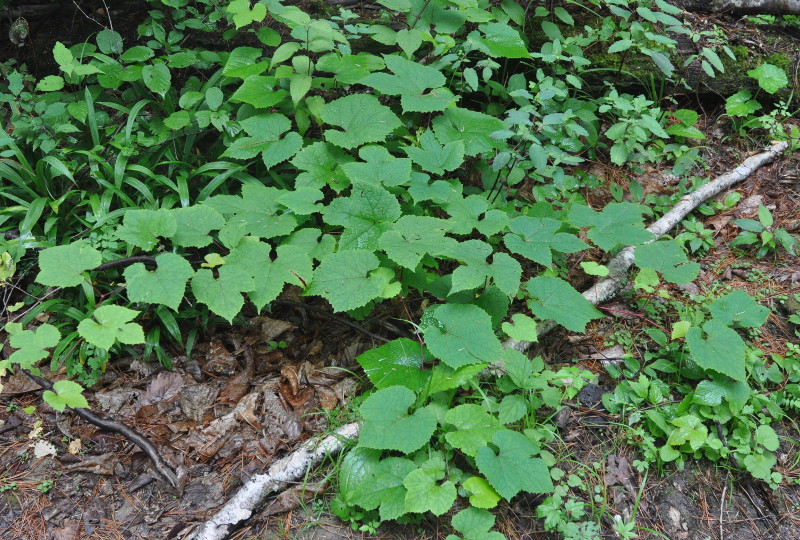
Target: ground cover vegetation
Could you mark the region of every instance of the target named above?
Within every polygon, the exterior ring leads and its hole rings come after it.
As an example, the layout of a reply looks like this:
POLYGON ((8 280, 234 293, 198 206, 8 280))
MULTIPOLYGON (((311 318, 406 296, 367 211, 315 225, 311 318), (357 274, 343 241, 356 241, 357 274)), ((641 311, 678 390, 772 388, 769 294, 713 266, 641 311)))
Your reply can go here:
MULTIPOLYGON (((773 426, 800 403, 800 349, 791 344, 786 355, 765 355, 753 342, 771 311, 743 291, 720 288, 688 296, 675 289, 696 279, 701 266, 688 258, 710 247, 703 224, 687 221, 674 237, 655 239, 644 226, 705 181, 697 112, 680 106, 654 79, 640 81, 647 93, 632 94, 612 82, 633 60, 649 62, 673 88, 683 88, 674 54, 680 40, 691 40, 699 51, 688 60, 713 78, 735 54, 717 32, 693 32, 676 7, 662 0, 582 0, 566 8, 549 3, 475 0, 382 0, 370 18, 316 4, 302 8, 277 1, 153 0, 133 45, 108 26, 86 42, 52 47, 59 72, 36 78, 14 63, 0 64, 4 130, 0 138, 0 226, 5 232, 0 248, 11 354, 0 362, 0 371, 18 368, 35 373, 42 360, 68 374, 42 396, 56 410, 89 406, 81 391, 98 380, 112 359, 121 353, 155 358, 169 368, 174 349, 188 354, 214 319, 242 325, 246 316, 265 310, 288 288, 328 301, 332 310, 361 320, 382 302, 407 303, 410 338, 397 338, 357 358, 370 382, 357 410, 364 423, 357 443, 338 464, 338 490, 329 507, 337 516, 368 532, 384 521, 413 522, 425 514, 452 514, 453 539, 500 539, 491 510, 522 492, 545 495, 537 511, 546 528, 568 538, 599 538, 602 525, 592 505, 573 490, 584 482, 560 468, 554 413, 599 376, 577 367, 551 369, 545 360, 502 345, 504 340, 537 341, 537 325, 549 319, 576 333, 607 314, 581 297, 574 283, 608 273, 603 263, 625 246, 636 245, 634 285, 627 294, 649 325, 638 339, 644 354, 605 367, 615 386, 601 401, 639 451, 640 473, 703 458, 740 468, 772 486, 800 480, 775 469, 780 438, 773 426), (600 209, 588 205, 586 191, 605 187, 587 165, 598 160, 634 170, 661 163, 681 179, 674 194, 647 194, 637 182, 611 186, 612 202, 600 209), (617 55, 617 68, 599 68, 588 58, 591 48, 617 55), (185 45, 204 33, 220 38, 219 46, 185 45), (531 46, 530 34, 544 35, 543 43, 531 46)), ((785 69, 765 62, 748 73, 755 86, 727 97, 725 110, 737 131, 760 144, 779 138, 798 148, 800 132, 790 121, 796 104, 785 69)), ((741 232, 731 247, 763 257, 796 252, 797 240, 761 205, 756 218, 735 221, 741 232)), ((617 536, 632 539, 637 533, 635 515, 612 521, 617 536)), ((735 197, 705 205, 706 213, 737 205, 735 197)))

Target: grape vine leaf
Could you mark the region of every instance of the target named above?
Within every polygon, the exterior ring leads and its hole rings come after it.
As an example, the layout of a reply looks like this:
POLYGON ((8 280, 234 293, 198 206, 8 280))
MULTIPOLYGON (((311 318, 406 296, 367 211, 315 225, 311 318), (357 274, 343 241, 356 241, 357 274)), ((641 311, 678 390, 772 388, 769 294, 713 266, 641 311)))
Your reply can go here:
POLYGON ((728 376, 738 381, 744 381, 746 377, 745 363, 746 349, 744 342, 737 332, 718 320, 713 319, 702 325, 706 336, 705 340, 699 328, 695 327, 688 330, 686 337, 686 343, 694 361, 702 368, 711 370, 728 376))
MULTIPOLYGON (((496 531, 490 531, 495 522, 495 517, 488 511, 477 505, 473 502, 472 506, 468 507, 454 515, 451 522, 454 528, 463 535, 463 539, 460 538, 455 535, 448 535, 445 540, 504 540, 507 538, 501 533, 496 531)), ((465 488, 471 491, 465 483, 465 488)), ((469 500, 472 502, 472 496, 469 500)))
POLYGON ((346 188, 350 182, 341 166, 354 160, 350 155, 340 148, 327 142, 317 142, 303 148, 291 161, 293 165, 302 171, 295 180, 295 189, 304 187, 321 188, 327 185, 338 192, 346 188))
POLYGON ((177 231, 177 220, 170 210, 164 209, 153 210, 135 209, 126 211, 122 223, 116 230, 115 235, 125 242, 141 248, 146 251, 152 251, 157 244, 159 237, 171 238, 177 231))
MULTIPOLYGON (((471 493, 469 500, 472 507, 485 509, 490 508, 494 508, 502 497, 497 493, 485 479, 474 475, 463 482, 464 489, 471 493)), ((490 524, 487 529, 492 526, 490 524)))
POLYGON ((426 444, 436 429, 437 421, 433 412, 427 408, 422 408, 409 415, 407 410, 416 400, 415 393, 403 386, 394 386, 378 390, 361 404, 360 411, 364 421, 359 440, 359 446, 369 448, 385 450, 396 450, 408 454, 417 450, 426 444))
POLYGON ((610 203, 600 212, 596 212, 587 206, 576 204, 571 207, 569 214, 569 221, 572 225, 582 227, 589 227, 587 235, 597 246, 609 252, 622 245, 637 245, 651 240, 654 236, 643 227, 642 213, 646 207, 632 203, 610 203))
POLYGON ((20 325, 15 327, 10 324, 6 326, 6 330, 9 334, 9 345, 17 350, 12 353, 8 359, 10 363, 18 363, 22 369, 31 369, 36 362, 49 356, 50 353, 44 350, 56 346, 61 338, 61 332, 54 326, 46 323, 33 330, 22 330, 20 325))
POLYGON ((69 287, 79 285, 83 282, 82 273, 100 265, 102 261, 101 252, 87 245, 84 241, 80 240, 70 244, 43 249, 39 254, 39 265, 40 271, 35 278, 37 282, 47 286, 58 287, 69 287))
POLYGON ((484 287, 487 279, 492 279, 496 287, 508 296, 515 296, 519 288, 522 270, 521 265, 507 253, 497 252, 492 255, 492 263, 487 263, 487 257, 494 252, 492 248, 488 243, 477 240, 468 240, 454 245, 445 255, 465 263, 455 269, 452 275, 452 282, 450 294, 462 291, 484 287))
POLYGON ((423 362, 433 361, 430 353, 422 348, 418 342, 407 338, 399 338, 374 349, 367 350, 356 358, 370 380, 377 389, 387 388, 391 386, 404 386, 415 392, 419 392, 429 379, 431 371, 423 370, 423 362))
POLYGON ((353 250, 334 253, 324 258, 315 272, 313 281, 307 290, 305 294, 322 296, 329 301, 335 311, 346 311, 358 308, 381 296, 387 284, 386 278, 373 272, 379 267, 379 261, 372 251, 364 250, 353 250))
POLYGON ((43 400, 47 403, 54 409, 61 412, 68 406, 72 408, 89 408, 89 405, 82 393, 83 387, 79 384, 73 381, 67 380, 61 380, 53 383, 53 391, 47 390, 42 395, 43 400))
POLYGON ((383 105, 373 96, 365 94, 353 94, 335 100, 325 105, 321 112, 321 119, 329 125, 341 127, 343 131, 335 130, 325 130, 324 135, 325 139, 331 143, 346 149, 351 149, 367 143, 383 142, 390 133, 402 125, 400 119, 392 112, 390 108, 383 105))
POLYGON ((539 276, 528 281, 527 289, 535 299, 529 302, 529 307, 534 314, 542 320, 551 319, 570 330, 578 332, 584 332, 586 324, 592 320, 603 316, 597 309, 568 283, 559 278, 546 276, 539 276))
POLYGON ((456 488, 454 483, 448 480, 438 485, 436 478, 421 468, 417 468, 409 473, 403 480, 403 484, 407 491, 405 497, 405 507, 408 512, 424 513, 429 511, 435 515, 441 515, 451 509, 456 498, 456 488))
POLYGON ((215 209, 207 205, 200 204, 171 210, 176 222, 176 231, 171 240, 174 245, 188 247, 204 247, 211 243, 212 239, 209 234, 213 230, 221 229, 225 223, 223 216, 215 209))
POLYGON ((298 215, 310 215, 318 212, 322 209, 323 205, 318 203, 324 196, 323 192, 319 189, 307 187, 286 191, 277 199, 279 203, 298 215))
POLYGON ((757 328, 763 325, 766 321, 770 312, 769 308, 760 305, 750 296, 742 290, 736 290, 728 294, 715 300, 709 304, 709 309, 714 319, 724 324, 729 326, 757 328))
POLYGON ((485 362, 490 363, 500 359, 503 354, 502 345, 493 332, 490 316, 483 310, 475 305, 463 304, 441 304, 428 309, 423 315, 420 325, 426 345, 432 354, 449 366, 456 369, 466 365, 485 362))
POLYGON ((440 175, 458 168, 464 162, 464 143, 460 139, 443 145, 438 141, 434 132, 430 130, 426 130, 419 139, 420 147, 408 146, 403 147, 403 149, 412 161, 418 165, 424 170, 434 174, 440 175))
POLYGON ((380 72, 372 73, 361 80, 360 84, 366 85, 386 95, 401 95, 401 105, 404 112, 432 112, 445 110, 455 99, 454 95, 447 89, 442 87, 446 82, 445 76, 437 69, 408 60, 398 55, 384 55, 384 62, 392 74, 380 72))
POLYGON ((392 228, 392 223, 402 215, 400 205, 395 196, 379 185, 358 182, 353 184, 350 196, 336 198, 323 211, 323 220, 330 225, 339 225, 344 227, 339 242, 339 250, 358 249, 376 250, 378 246, 378 240, 381 235, 392 228))
POLYGON ((469 235, 475 229, 485 236, 492 236, 503 230, 509 223, 509 218, 507 212, 497 209, 489 209, 489 203, 485 196, 476 194, 463 198, 455 195, 445 204, 444 209, 452 218, 448 220, 450 232, 460 235, 469 235))
POLYGON ((291 127, 291 121, 285 116, 281 114, 260 114, 240 121, 240 125, 249 136, 236 138, 221 156, 237 159, 250 159, 260 153, 267 170, 295 155, 302 147, 302 137, 297 133, 293 131, 283 136, 291 127))
POLYGON ((471 457, 475 457, 479 449, 491 442, 495 433, 502 429, 496 418, 485 410, 482 406, 475 404, 463 404, 450 409, 445 416, 445 422, 453 426, 453 430, 446 433, 445 437, 448 443, 471 457))
POLYGON ((257 184, 245 184, 242 188, 242 193, 241 197, 233 195, 218 195, 210 198, 204 202, 223 214, 232 216, 228 221, 223 231, 229 228, 238 228, 243 235, 248 234, 266 239, 287 235, 293 231, 297 225, 297 219, 293 214, 287 213, 277 200, 279 196, 283 194, 282 190, 257 184))
POLYGON ((357 504, 366 510, 373 510, 378 508, 381 519, 386 520, 395 519, 407 513, 405 502, 406 489, 403 483, 404 478, 412 471, 418 468, 410 459, 395 457, 389 457, 382 460, 366 474, 356 488, 352 498, 353 502, 357 504))
POLYGON ((412 163, 409 158, 398 158, 390 154, 383 146, 375 145, 363 146, 359 151, 359 157, 365 161, 346 163, 341 167, 351 182, 362 182, 395 186, 403 185, 411 181, 412 163))
POLYGON ((128 297, 133 302, 140 302, 165 305, 177 311, 179 305, 184 295, 186 283, 194 274, 191 264, 182 257, 173 253, 163 253, 155 258, 158 268, 154 271, 148 271, 143 263, 135 263, 124 270, 123 275, 125 277, 128 297))
POLYGON ((289 245, 279 246, 276 250, 276 256, 274 262, 271 257, 271 246, 253 237, 245 237, 225 258, 225 265, 238 268, 242 270, 254 280, 254 288, 246 293, 259 312, 267 304, 277 298, 282 291, 286 283, 294 284, 304 287, 310 282, 313 274, 313 264, 308 252, 298 247, 289 245))
POLYGON ((465 156, 476 156, 505 146, 505 142, 499 139, 492 138, 490 134, 503 129, 503 122, 498 118, 479 112, 456 107, 445 110, 443 114, 433 120, 433 129, 439 141, 446 143, 462 140, 465 148, 465 156))
POLYGON ((138 344, 146 342, 142 328, 139 324, 131 322, 140 312, 116 305, 105 305, 95 309, 91 318, 86 318, 78 324, 77 331, 86 341, 102 349, 108 350, 118 341, 124 344, 138 344))
POLYGON ((697 278, 700 270, 699 263, 689 262, 687 256, 675 240, 666 240, 643 245, 636 248, 634 255, 634 262, 641 268, 650 268, 662 274, 665 280, 678 284, 686 284, 697 278))
POLYGON ((244 304, 244 299, 240 293, 251 291, 255 288, 255 281, 247 272, 236 266, 222 265, 218 271, 218 278, 215 278, 212 271, 208 269, 201 269, 197 271, 191 282, 191 289, 197 301, 206 305, 211 311, 232 323, 233 319, 241 310, 244 304))
POLYGON ((521 491, 532 493, 548 493, 554 490, 547 465, 541 459, 532 457, 541 450, 524 435, 504 428, 493 435, 492 444, 498 448, 497 454, 488 446, 481 447, 477 453, 476 462, 478 469, 485 477, 496 491, 507 500, 511 500, 515 495, 521 491))
POLYGON ((378 246, 396 263, 410 270, 415 270, 425 255, 441 255, 453 249, 457 243, 455 239, 445 236, 447 226, 445 220, 426 216, 405 215, 395 222, 390 230, 384 232, 378 240, 378 246))
POLYGON ((590 247, 574 235, 557 231, 562 227, 562 222, 549 218, 538 218, 523 216, 511 220, 509 226, 510 232, 504 236, 504 243, 509 250, 530 260, 547 267, 552 266, 552 251, 564 253, 574 253, 590 247))

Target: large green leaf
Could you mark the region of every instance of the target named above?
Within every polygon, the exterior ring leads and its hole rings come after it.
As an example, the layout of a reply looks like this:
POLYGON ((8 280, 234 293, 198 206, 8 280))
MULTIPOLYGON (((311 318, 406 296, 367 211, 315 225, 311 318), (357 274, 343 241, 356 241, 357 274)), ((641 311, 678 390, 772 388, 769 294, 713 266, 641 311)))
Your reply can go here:
POLYGON ((325 142, 316 142, 302 149, 291 161, 293 165, 302 171, 296 178, 295 188, 300 188, 304 187, 321 188, 327 185, 339 192, 348 186, 350 182, 342 168, 344 164, 354 161, 352 157, 336 146, 325 142))
POLYGON ((558 232, 562 225, 560 221, 548 218, 537 218, 522 216, 511 220, 509 227, 511 232, 504 236, 504 243, 509 250, 539 264, 549 267, 552 265, 552 251, 564 253, 574 253, 590 247, 573 234, 558 232))
POLYGON ((400 119, 387 107, 383 105, 373 96, 365 94, 355 94, 340 98, 329 103, 322 109, 321 118, 329 125, 341 127, 343 131, 335 130, 325 130, 324 135, 325 139, 332 143, 345 149, 349 149, 373 142, 383 142, 390 133, 401 126, 400 119))
POLYGON ((466 156, 474 156, 492 151, 505 145, 502 140, 490 137, 491 134, 504 128, 503 122, 498 118, 475 111, 461 108, 451 108, 444 111, 442 115, 435 118, 433 122, 433 129, 438 139, 443 143, 449 143, 458 140, 463 142, 466 156))
POLYGON ((493 330, 490 316, 483 310, 475 305, 463 304, 445 304, 435 306, 425 312, 420 323, 426 345, 432 354, 452 368, 484 362, 489 363, 502 359, 503 349, 493 330))
POLYGON ((244 304, 244 299, 241 293, 251 291, 255 288, 255 283, 252 277, 239 267, 224 265, 218 269, 218 278, 215 278, 211 270, 205 269, 198 270, 191 282, 191 289, 197 301, 206 305, 213 312, 231 322, 236 315, 240 312, 244 304))
POLYGON ((700 270, 700 264, 693 262, 689 262, 686 255, 675 240, 666 240, 638 246, 635 252, 635 264, 641 268, 649 268, 662 273, 664 279, 672 283, 685 284, 695 280, 700 270))
POLYGON ((428 351, 423 349, 419 343, 407 338, 399 338, 377 348, 366 351, 356 358, 373 385, 379 389, 395 386, 404 386, 415 392, 419 392, 430 377, 430 372, 423 370, 423 362, 430 362, 432 359, 428 351))
POLYGON ((651 240, 653 235, 644 228, 643 224, 642 213, 645 209, 642 205, 630 203, 610 203, 599 213, 586 206, 576 204, 570 209, 569 220, 572 225, 589 228, 587 236, 599 247, 605 250, 610 251, 622 245, 637 245, 651 240))
POLYGON ((212 239, 209 233, 213 230, 217 230, 224 226, 225 221, 222 215, 210 206, 200 204, 171 210, 176 222, 176 231, 171 240, 174 245, 190 247, 203 247, 211 243, 212 239))
POLYGON ((413 461, 404 458, 394 457, 389 457, 382 460, 375 466, 368 469, 367 474, 362 477, 352 496, 352 502, 368 511, 378 508, 381 519, 386 520, 395 519, 407 513, 405 502, 406 489, 403 484, 403 480, 409 473, 417 468, 413 461))
POLYGON ((37 282, 47 286, 60 287, 68 287, 80 285, 83 280, 82 273, 100 265, 102 261, 101 253, 80 240, 70 244, 43 249, 39 254, 39 265, 40 271, 35 278, 37 282))
POLYGON ((509 58, 530 58, 530 54, 518 31, 507 24, 492 22, 488 22, 478 26, 480 32, 472 32, 469 36, 469 40, 476 45, 479 50, 492 57, 509 58))
POLYGON ((171 238, 177 232, 177 224, 175 216, 169 210, 163 209, 155 210, 133 209, 126 212, 123 219, 123 224, 116 229, 116 235, 123 241, 149 251, 156 246, 159 237, 171 238))
POLYGON ((704 339, 700 329, 695 327, 690 328, 686 336, 686 343, 694 361, 702 368, 709 369, 728 376, 738 381, 744 381, 746 377, 745 363, 746 349, 744 342, 737 332, 716 319, 713 319, 703 325, 703 330, 706 335, 704 339))
POLYGON ((383 274, 373 272, 379 267, 379 261, 372 251, 364 250, 353 250, 334 253, 324 258, 315 272, 313 281, 306 293, 312 295, 320 295, 330 302, 335 311, 346 311, 358 308, 381 296, 384 289, 388 283, 383 274))
POLYGON ((480 472, 484 475, 495 490, 507 500, 511 500, 515 495, 521 491, 532 493, 548 493, 554 490, 548 467, 541 459, 532 457, 539 453, 539 449, 524 435, 504 428, 493 436, 492 442, 498 449, 497 453, 487 446, 479 448, 477 452, 476 463, 480 472))
POLYGON ((5 329, 9 334, 9 345, 17 350, 10 355, 9 361, 20 365, 24 369, 29 369, 38 361, 49 356, 49 352, 43 349, 55 347, 61 339, 61 333, 56 327, 46 323, 33 330, 22 330, 21 324, 10 323, 5 329), (11 325, 16 324, 16 329, 11 325))
POLYGON ((294 156, 302 147, 302 138, 297 132, 291 132, 283 136, 291 127, 291 122, 286 116, 279 114, 262 114, 245 119, 240 122, 241 126, 249 136, 238 138, 232 142, 221 156, 239 159, 250 159, 260 153, 266 167, 270 168, 294 156))
POLYGON ((478 289, 485 286, 488 279, 492 280, 495 285, 505 294, 512 297, 516 294, 519 288, 522 269, 520 263, 507 254, 501 252, 493 253, 492 247, 487 243, 477 240, 469 240, 453 245, 446 255, 465 263, 454 270, 451 283, 451 294, 461 291, 478 289), (491 264, 486 260, 491 255, 492 259, 491 264))
POLYGON ((205 203, 223 214, 232 216, 228 221, 226 228, 233 227, 239 228, 243 234, 249 234, 265 239, 287 235, 292 232, 297 225, 297 218, 292 214, 287 212, 277 200, 283 192, 279 189, 258 184, 245 184, 242 188, 242 196, 226 195, 219 195, 209 198, 205 203))
POLYGON ((393 386, 377 391, 363 402, 360 409, 364 421, 359 440, 359 446, 384 450, 396 450, 407 454, 416 451, 429 441, 437 425, 436 419, 431 409, 423 408, 409 415, 407 410, 416 400, 415 394, 404 386, 393 386))
POLYGON ((455 239, 445 236, 446 222, 442 219, 424 216, 405 215, 392 225, 391 229, 383 233, 378 240, 378 245, 396 263, 410 270, 415 270, 424 256, 428 254, 436 256, 446 253, 454 248, 457 243, 455 239))
POLYGON ((769 308, 760 305, 750 296, 742 290, 735 290, 730 293, 713 301, 709 305, 709 309, 715 320, 729 326, 757 328, 763 325, 766 321, 770 312, 769 308))
POLYGON ((528 281, 527 288, 534 299, 529 302, 529 306, 532 312, 542 320, 551 319, 568 329, 577 332, 584 332, 587 322, 602 317, 600 312, 568 283, 559 278, 546 276, 539 276, 528 281))
POLYGON ((120 306, 112 305, 104 305, 94 310, 93 317, 82 320, 77 327, 79 335, 88 342, 102 349, 108 350, 118 341, 124 344, 138 344, 146 342, 141 325, 131 322, 140 312, 120 306))
POLYGON ((190 263, 180 256, 173 253, 164 253, 156 257, 157 269, 149 272, 142 263, 133 264, 124 270, 128 297, 133 302, 140 302, 162 304, 176 310, 183 298, 187 281, 194 273, 190 263))
POLYGON ((420 147, 406 146, 402 148, 410 158, 424 170, 439 175, 456 169, 464 162, 464 143, 459 140, 443 144, 438 141, 432 130, 426 130, 420 138, 420 147))
POLYGON ((398 158, 390 154, 383 146, 375 145, 371 145, 360 148, 359 157, 364 161, 343 164, 342 168, 351 182, 362 182, 396 186, 407 184, 411 180, 412 164, 410 158, 398 158))
POLYGON ((454 96, 450 91, 443 87, 446 81, 445 76, 437 69, 408 60, 398 55, 388 55, 383 58, 392 74, 382 73, 372 73, 359 82, 384 94, 401 96, 401 105, 404 112, 431 112, 445 110, 454 100, 454 96))
POLYGON ((490 443, 495 433, 502 429, 496 417, 488 413, 482 406, 475 404, 466 404, 456 406, 448 411, 445 416, 445 421, 455 428, 446 433, 445 438, 449 444, 473 458, 477 455, 478 449, 490 443))
POLYGON ((358 182, 353 184, 351 193, 349 197, 339 197, 335 199, 324 209, 323 214, 324 221, 329 225, 336 225, 343 226, 344 230, 339 240, 339 250, 364 249, 374 250, 378 248, 378 239, 388 230, 392 229, 392 223, 402 215, 400 206, 395 196, 379 185, 358 182))
POLYGON ((449 480, 437 484, 437 479, 421 468, 418 468, 410 472, 403 480, 403 484, 407 491, 405 498, 405 505, 408 512, 422 513, 429 512, 437 516, 443 514, 452 508, 457 494, 455 484, 449 480))

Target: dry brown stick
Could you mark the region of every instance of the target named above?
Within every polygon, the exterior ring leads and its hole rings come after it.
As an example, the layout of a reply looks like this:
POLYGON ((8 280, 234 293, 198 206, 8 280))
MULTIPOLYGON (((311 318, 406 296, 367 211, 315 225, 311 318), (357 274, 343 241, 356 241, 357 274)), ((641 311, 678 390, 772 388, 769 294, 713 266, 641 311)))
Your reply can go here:
MULTIPOLYGON (((773 161, 788 148, 788 142, 773 143, 770 148, 763 152, 748 158, 740 165, 733 170, 718 177, 693 192, 686 195, 669 211, 646 229, 653 234, 652 243, 672 229, 692 211, 708 199, 717 195, 739 182, 747 178, 756 170, 762 166, 773 161)), ((595 306, 614 296, 628 281, 627 271, 633 265, 635 247, 630 246, 625 248, 610 260, 608 264, 609 275, 581 294, 595 306)), ((546 320, 537 326, 537 338, 540 338, 554 329, 558 324, 552 320, 546 320)), ((532 342, 507 339, 504 345, 523 352, 531 348, 532 342)))

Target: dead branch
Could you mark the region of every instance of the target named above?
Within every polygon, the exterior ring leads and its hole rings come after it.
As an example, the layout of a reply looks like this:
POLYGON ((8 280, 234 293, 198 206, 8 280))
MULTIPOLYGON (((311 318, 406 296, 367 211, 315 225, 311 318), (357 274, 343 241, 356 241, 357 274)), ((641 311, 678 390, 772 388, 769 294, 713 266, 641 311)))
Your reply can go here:
POLYGON ((263 503, 266 496, 273 492, 285 489, 290 483, 302 480, 309 468, 319 464, 325 457, 337 454, 349 442, 358 437, 360 426, 355 422, 343 426, 322 440, 312 439, 291 454, 274 463, 265 474, 260 474, 253 477, 211 518, 190 534, 186 540, 221 540, 225 538, 239 526, 249 520, 263 503))
MULTIPOLYGON (((747 178, 757 169, 775 159, 789 147, 786 141, 773 144, 768 150, 750 157, 735 169, 718 177, 691 193, 686 195, 669 211, 646 229, 653 234, 652 243, 672 229, 692 211, 709 198, 716 196, 737 183, 747 178)), ((628 245, 608 262, 609 275, 584 292, 582 296, 595 306, 615 295, 628 281, 627 272, 634 262, 635 247, 628 245)), ((554 320, 547 320, 537 326, 537 337, 540 338, 558 326, 554 320)), ((533 342, 509 340, 504 345, 523 352, 530 348, 533 342)))

